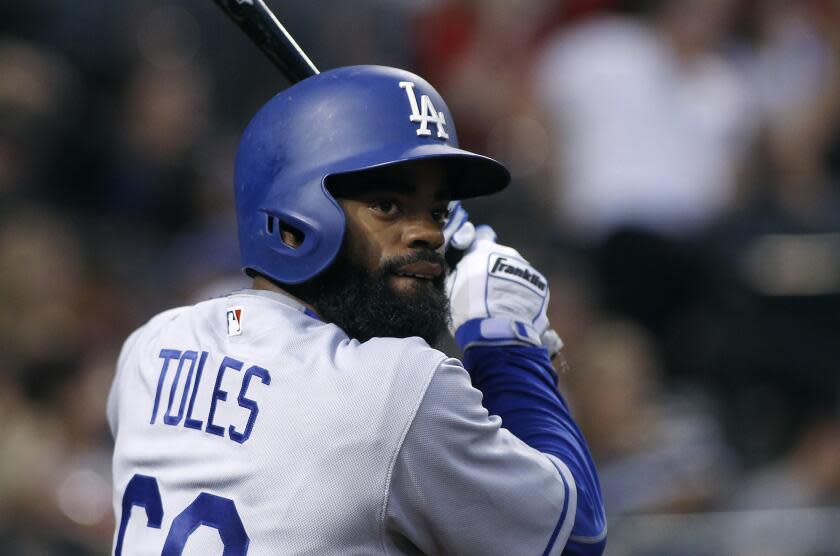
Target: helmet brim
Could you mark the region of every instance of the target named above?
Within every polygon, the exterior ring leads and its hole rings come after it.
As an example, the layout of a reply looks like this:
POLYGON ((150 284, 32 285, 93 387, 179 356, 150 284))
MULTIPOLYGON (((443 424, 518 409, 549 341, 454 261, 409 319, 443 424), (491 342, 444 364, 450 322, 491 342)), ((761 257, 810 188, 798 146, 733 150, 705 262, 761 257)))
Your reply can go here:
POLYGON ((499 162, 491 158, 458 148, 443 144, 416 146, 406 151, 396 153, 390 148, 377 153, 366 153, 364 162, 353 159, 343 161, 339 166, 346 167, 346 171, 331 172, 330 176, 353 173, 362 173, 366 171, 404 166, 408 172, 414 164, 423 161, 432 161, 443 168, 446 184, 449 188, 452 199, 465 199, 488 195, 501 191, 510 183, 511 176, 507 168, 499 162))

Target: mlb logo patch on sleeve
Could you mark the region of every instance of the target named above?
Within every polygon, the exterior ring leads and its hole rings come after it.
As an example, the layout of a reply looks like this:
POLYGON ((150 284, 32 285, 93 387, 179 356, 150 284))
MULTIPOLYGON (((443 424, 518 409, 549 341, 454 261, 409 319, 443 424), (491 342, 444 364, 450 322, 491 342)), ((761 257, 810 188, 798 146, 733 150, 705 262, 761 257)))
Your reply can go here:
POLYGON ((227 332, 228 336, 234 336, 242 334, 242 307, 233 307, 228 309, 226 313, 227 325, 227 332))

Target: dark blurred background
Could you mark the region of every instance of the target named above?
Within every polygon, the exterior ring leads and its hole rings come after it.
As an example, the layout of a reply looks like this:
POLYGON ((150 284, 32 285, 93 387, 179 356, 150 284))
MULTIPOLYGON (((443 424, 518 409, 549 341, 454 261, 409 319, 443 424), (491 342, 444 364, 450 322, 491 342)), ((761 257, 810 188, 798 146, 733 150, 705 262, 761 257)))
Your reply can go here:
MULTIPOLYGON (((570 368, 560 380, 598 462, 611 529, 607 555, 840 555, 840 203, 840 0, 327 0, 269 2, 320 69, 360 63, 395 65, 420 73, 440 90, 454 114, 462 146, 499 158, 511 167, 515 182, 504 194, 466 204, 474 220, 490 224, 551 278, 551 321, 565 341, 570 368)), ((113 531, 110 482, 110 439, 103 410, 118 351, 128 333, 162 309, 218 295, 248 285, 239 272, 232 199, 232 163, 239 134, 254 111, 286 84, 277 72, 209 0, 34 0, 0 3, 0 330, 0 554, 89 555, 108 554, 113 531)))

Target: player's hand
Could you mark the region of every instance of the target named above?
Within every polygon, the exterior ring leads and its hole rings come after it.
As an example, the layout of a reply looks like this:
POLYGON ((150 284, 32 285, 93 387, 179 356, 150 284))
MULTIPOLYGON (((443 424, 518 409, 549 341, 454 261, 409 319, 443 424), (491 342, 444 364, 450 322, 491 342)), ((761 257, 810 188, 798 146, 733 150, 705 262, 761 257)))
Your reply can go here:
POLYGON ((473 239, 461 260, 446 280, 452 315, 451 330, 460 347, 464 349, 478 345, 544 345, 548 350, 552 357, 562 348, 562 342, 550 327, 546 312, 549 299, 548 283, 544 276, 530 265, 515 249, 497 244, 495 232, 489 226, 480 226, 475 230, 473 239))
POLYGON ((449 212, 446 223, 443 228, 444 242, 445 249, 453 248, 459 250, 465 250, 471 245, 475 237, 475 227, 469 220, 469 215, 460 203, 460 201, 450 201, 448 208, 449 212))

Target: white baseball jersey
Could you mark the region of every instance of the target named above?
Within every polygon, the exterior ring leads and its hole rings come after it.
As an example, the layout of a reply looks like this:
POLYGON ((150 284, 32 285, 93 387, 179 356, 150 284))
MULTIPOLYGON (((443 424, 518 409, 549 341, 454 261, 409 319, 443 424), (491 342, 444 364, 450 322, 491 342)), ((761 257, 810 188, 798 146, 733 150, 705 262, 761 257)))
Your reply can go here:
POLYGON ((376 338, 364 343, 349 339, 337 326, 319 321, 292 298, 275 292, 247 290, 222 298, 164 312, 131 335, 123 348, 109 399, 108 418, 116 441, 114 459, 115 553, 125 555, 293 555, 452 554, 487 555, 560 554, 568 538, 575 515, 576 493, 571 475, 561 461, 530 448, 502 427, 498 417, 489 416, 461 363, 432 348, 421 339, 376 338))

